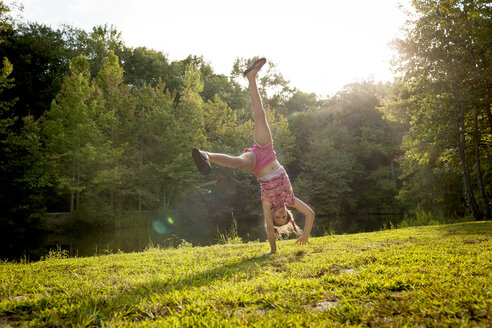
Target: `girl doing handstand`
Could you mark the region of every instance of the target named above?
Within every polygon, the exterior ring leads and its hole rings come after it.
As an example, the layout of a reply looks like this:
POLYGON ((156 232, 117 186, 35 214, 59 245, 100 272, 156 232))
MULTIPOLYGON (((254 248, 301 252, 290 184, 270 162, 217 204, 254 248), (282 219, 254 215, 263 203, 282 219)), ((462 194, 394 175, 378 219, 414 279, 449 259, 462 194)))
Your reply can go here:
POLYGON ((256 82, 256 76, 258 72, 266 62, 265 57, 257 61, 243 73, 248 78, 254 117, 255 128, 254 135, 255 139, 253 147, 245 149, 244 153, 239 156, 233 156, 193 149, 192 154, 198 169, 204 174, 208 174, 210 170, 210 162, 229 167, 247 170, 255 174, 261 187, 261 197, 267 235, 272 250, 266 254, 272 254, 276 252, 276 245, 275 238, 280 236, 284 231, 293 231, 299 237, 296 242, 301 245, 308 243, 308 239, 313 224, 315 213, 309 206, 294 196, 289 178, 285 170, 278 161, 274 150, 272 137, 256 82), (285 206, 294 207, 306 216, 304 232, 295 224, 293 215, 285 206))

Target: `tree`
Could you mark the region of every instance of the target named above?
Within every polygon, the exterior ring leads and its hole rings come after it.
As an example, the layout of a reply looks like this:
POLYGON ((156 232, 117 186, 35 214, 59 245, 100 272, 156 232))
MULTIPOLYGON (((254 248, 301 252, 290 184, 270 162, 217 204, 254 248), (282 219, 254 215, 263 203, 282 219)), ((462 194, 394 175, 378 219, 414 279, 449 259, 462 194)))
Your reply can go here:
MULTIPOLYGON (((4 100, 4 91, 14 88, 15 81, 11 76, 14 69, 8 58, 4 57, 2 66, 0 70, 0 94, 3 98, 0 102, 0 233, 0 257, 17 257, 23 254, 31 255, 37 247, 42 232, 45 228, 43 220, 46 212, 40 190, 47 184, 43 170, 41 144, 39 137, 39 126, 34 120, 32 116, 27 116, 20 120, 12 113, 18 99, 4 100)), ((0 31, 8 30, 10 26, 5 16, 9 9, 0 1, 0 31)), ((0 45, 4 40, 0 39, 0 45)))
POLYGON ((108 202, 104 202, 96 209, 102 213, 102 208, 107 207, 105 213, 116 218, 115 213, 115 195, 117 188, 121 187, 122 180, 122 176, 127 169, 123 162, 123 154, 125 150, 125 141, 123 137, 122 125, 123 117, 127 116, 132 107, 132 103, 130 97, 130 88, 123 84, 123 70, 119 64, 118 57, 111 50, 108 56, 104 59, 102 67, 93 81, 94 85, 95 95, 100 98, 100 103, 104 104, 101 112, 98 116, 96 122, 98 129, 102 134, 104 141, 101 145, 100 168, 95 174, 94 181, 98 185, 92 192, 95 199, 101 200, 110 198, 108 202))
MULTIPOLYGON (((491 26, 490 22, 491 10, 490 5, 485 1, 460 0, 446 1, 422 0, 413 2, 414 13, 405 30, 405 38, 395 40, 395 47, 399 53, 396 63, 396 68, 401 74, 399 79, 400 91, 411 91, 401 94, 397 99, 407 99, 406 115, 410 118, 412 137, 428 141, 428 145, 438 145, 438 147, 424 149, 425 154, 435 152, 439 160, 453 165, 458 164, 463 181, 463 188, 468 207, 475 218, 480 220, 484 215, 474 194, 479 190, 481 206, 488 217, 490 213, 490 184, 483 179, 484 175, 488 176, 490 166, 483 166, 481 158, 490 159, 490 152, 486 151, 491 132, 490 95, 490 44, 491 26), (476 184, 471 178, 476 175, 476 184), (468 139, 468 135, 475 136, 468 139)), ((419 153, 415 148, 409 148, 406 154, 419 153)))
POLYGON ((311 110, 315 110, 320 107, 320 103, 317 99, 315 93, 305 93, 299 90, 295 90, 291 97, 286 101, 284 106, 279 109, 282 114, 287 116, 299 112, 303 112, 311 110))
POLYGON ((347 210, 354 209, 356 202, 352 194, 351 184, 356 164, 356 159, 350 148, 351 140, 349 129, 336 119, 333 114, 324 112, 316 114, 300 114, 299 116, 309 115, 312 123, 310 127, 304 133, 309 132, 309 146, 302 151, 297 157, 302 163, 302 169, 295 181, 295 191, 298 197, 312 205, 321 221, 327 220, 328 218, 338 220, 347 210))
MULTIPOLYGON (((277 69, 275 63, 269 60, 263 69, 258 81, 259 89, 261 95, 265 106, 275 108, 282 108, 295 91, 289 85, 290 82, 284 78, 282 74, 277 69)), ((242 78, 242 72, 254 62, 260 58, 258 57, 254 57, 250 59, 242 58, 237 58, 233 66, 231 73, 231 78, 238 83, 242 78)))
POLYGON ((170 65, 167 57, 163 54, 152 49, 148 49, 144 47, 138 47, 133 49, 124 48, 120 58, 122 62, 122 67, 125 73, 124 78, 125 84, 137 87, 142 87, 145 85, 156 86, 159 82, 159 80, 164 81, 169 80, 170 70, 170 65))
POLYGON ((80 207, 80 193, 87 189, 94 171, 92 166, 100 159, 95 153, 99 145, 104 142, 102 134, 97 125, 98 116, 102 113, 102 105, 94 95, 94 89, 90 83, 90 70, 89 63, 85 57, 79 56, 71 60, 70 65, 71 74, 64 80, 60 92, 52 103, 51 108, 43 118, 43 129, 49 161, 52 168, 51 174, 53 183, 61 193, 70 193, 70 212, 72 213, 80 207))
POLYGON ((6 91, 3 96, 6 100, 18 99, 12 109, 11 115, 18 117, 24 117, 32 115, 37 119, 50 108, 51 101, 59 91, 63 77, 68 73, 68 59, 71 53, 66 49, 62 31, 53 29, 43 25, 33 23, 27 25, 19 24, 14 27, 10 25, 0 33, 4 42, 0 43, 0 53, 2 57, 6 56, 15 68, 10 76, 16 81, 15 86, 6 91))
POLYGON ((92 31, 89 33, 83 30, 69 26, 64 26, 63 34, 64 36, 66 46, 76 55, 82 55, 87 58, 90 64, 90 68, 91 76, 95 76, 100 70, 103 65, 105 59, 112 50, 117 56, 122 57, 122 55, 126 50, 123 42, 121 33, 113 26, 103 25, 99 25, 92 28, 92 31))
POLYGON ((397 159, 401 154, 399 147, 404 127, 384 119, 378 108, 388 86, 369 81, 350 84, 330 99, 319 103, 319 108, 292 114, 290 125, 296 141, 293 154, 294 161, 289 165, 289 174, 295 181, 295 190, 301 199, 306 199, 315 209, 321 231, 331 225, 341 231, 355 231, 363 229, 376 229, 382 225, 388 216, 398 214, 400 209, 395 198, 399 186, 398 175, 399 169, 397 159))
POLYGON ((131 186, 129 193, 133 198, 131 204, 135 204, 135 208, 141 218, 143 210, 157 211, 162 201, 170 202, 169 195, 163 188, 173 188, 177 186, 164 185, 168 175, 172 173, 173 161, 174 157, 172 152, 175 148, 176 139, 180 136, 172 134, 176 125, 173 115, 174 98, 172 94, 167 91, 163 83, 158 83, 154 88, 148 85, 132 90, 135 106, 135 111, 130 114, 127 121, 123 126, 127 136, 123 139, 128 143, 125 154, 127 164, 130 169, 129 174, 124 177, 124 185, 131 186))

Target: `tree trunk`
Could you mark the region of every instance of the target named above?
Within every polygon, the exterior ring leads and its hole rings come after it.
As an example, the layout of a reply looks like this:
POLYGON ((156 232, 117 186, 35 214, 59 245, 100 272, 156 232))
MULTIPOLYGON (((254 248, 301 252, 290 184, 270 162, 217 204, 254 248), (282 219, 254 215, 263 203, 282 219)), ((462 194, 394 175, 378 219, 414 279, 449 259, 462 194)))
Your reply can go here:
POLYGON ((141 182, 139 182, 139 187, 138 204, 138 215, 139 219, 141 219, 142 201, 140 193, 141 186, 141 182))
POLYGON ((488 106, 484 106, 484 109, 488 118, 489 126, 492 131, 492 114, 490 109, 490 105, 488 106))
MULTIPOLYGON (((469 206, 475 219, 479 220, 483 218, 483 217, 477 205, 471 185, 471 181, 470 174, 466 161, 465 150, 465 129, 463 119, 463 111, 460 105, 455 103, 453 107, 454 107, 455 118, 457 131, 457 143, 458 153, 460 160, 464 185, 465 193, 469 206)), ((455 102, 458 102, 458 97, 456 97, 456 92, 454 91, 455 98, 455 102)))
MULTIPOLYGON (((78 211, 80 204, 80 192, 78 189, 76 192, 76 198, 75 209, 77 209, 78 211)), ((80 182, 80 180, 78 176, 77 182, 78 182, 77 184, 81 183, 80 182)))
MULTIPOLYGON (((74 211, 75 193, 73 189, 72 188, 71 192, 70 209, 70 213, 72 216, 74 211)), ((75 179, 75 174, 76 176, 75 169, 75 164, 76 163, 72 162, 72 184, 75 179)))
POLYGON ((141 148, 139 156, 139 171, 138 184, 139 188, 138 193, 138 213, 139 219, 141 219, 142 203, 141 188, 142 190, 142 179, 141 174, 142 176, 143 160, 143 141, 141 141, 141 148))
POLYGON ((477 177, 477 181, 481 198, 483 203, 483 207, 485 211, 486 219, 491 219, 492 217, 488 199, 483 187, 482 178, 482 174, 480 160, 480 151, 479 147, 480 143, 480 136, 478 128, 478 108, 475 107, 474 116, 474 130, 475 128, 474 139, 475 153, 476 161, 477 177))
POLYGON ((72 216, 74 209, 74 191, 71 191, 71 195, 70 208, 70 213, 72 216))
POLYGON ((141 213, 142 209, 142 199, 141 194, 142 182, 141 184, 142 176, 143 161, 144 141, 142 136, 143 134, 143 123, 145 110, 146 109, 142 108, 142 115, 140 119, 140 144, 139 165, 139 182, 138 203, 138 215, 140 220, 142 217, 141 213))
MULTIPOLYGON (((111 212, 114 216, 114 186, 115 185, 111 184, 110 189, 110 204, 111 212)), ((114 122, 111 122, 111 147, 113 147, 114 143, 114 122)), ((114 159, 112 159, 112 169, 116 168, 115 167, 114 159)))
POLYGON ((110 205, 113 215, 114 213, 114 189, 112 185, 110 192, 110 205))
POLYGON ((394 161, 393 154, 390 159, 390 163, 392 176, 392 180, 395 187, 396 189, 397 187, 395 173, 394 165, 394 161))
MULTIPOLYGON (((75 172, 77 184, 76 198, 75 209, 77 210, 79 209, 80 199, 80 160, 77 160, 75 164, 76 168, 76 174, 75 172)), ((78 140, 78 152, 77 152, 80 156, 81 150, 81 139, 79 135, 78 140)))

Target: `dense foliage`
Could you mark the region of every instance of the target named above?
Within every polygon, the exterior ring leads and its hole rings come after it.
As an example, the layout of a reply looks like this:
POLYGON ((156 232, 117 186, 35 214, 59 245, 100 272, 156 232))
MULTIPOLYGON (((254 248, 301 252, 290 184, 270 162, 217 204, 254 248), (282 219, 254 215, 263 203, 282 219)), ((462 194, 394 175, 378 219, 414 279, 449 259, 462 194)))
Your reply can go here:
POLYGON ((400 73, 385 108, 389 117, 409 124, 410 128, 403 141, 403 148, 406 152, 403 167, 403 187, 400 191, 400 198, 410 209, 418 204, 418 209, 444 215, 452 214, 460 216, 470 212, 476 219, 491 218, 492 172, 492 116, 491 112, 492 58, 492 7, 489 1, 463 0, 422 0, 413 2, 413 10, 410 14, 411 20, 406 26, 404 38, 395 40, 394 45, 399 54, 394 64, 400 73))
MULTIPOLYGON (((237 219, 240 234, 251 239, 264 238, 264 232, 258 186, 252 174, 215 166, 212 174, 205 178, 197 173, 190 156, 191 147, 238 155, 253 142, 253 121, 248 91, 241 82, 241 72, 253 59, 238 58, 229 76, 216 74, 204 58, 193 56, 171 63, 164 53, 142 47, 128 48, 115 27, 97 26, 90 33, 67 25, 57 30, 35 23, 18 23, 8 16, 8 10, 1 1, 0 56, 3 60, 0 83, 0 256, 17 255, 30 248, 45 226, 47 212, 70 212, 74 221, 100 227, 142 226, 157 220, 165 229, 161 232, 204 244, 215 236, 217 226, 228 227, 233 216, 237 219)), ((399 54, 395 66, 400 73, 394 85, 367 81, 350 84, 331 98, 321 99, 291 87, 271 62, 262 72, 259 81, 280 162, 287 168, 297 196, 312 206, 317 213, 314 234, 371 230, 398 223, 406 215, 405 221, 426 219, 431 211, 445 218, 472 215, 478 219, 490 216, 490 201, 492 197, 492 119, 490 105, 491 7, 486 1, 415 1, 403 38, 394 42, 399 54)))

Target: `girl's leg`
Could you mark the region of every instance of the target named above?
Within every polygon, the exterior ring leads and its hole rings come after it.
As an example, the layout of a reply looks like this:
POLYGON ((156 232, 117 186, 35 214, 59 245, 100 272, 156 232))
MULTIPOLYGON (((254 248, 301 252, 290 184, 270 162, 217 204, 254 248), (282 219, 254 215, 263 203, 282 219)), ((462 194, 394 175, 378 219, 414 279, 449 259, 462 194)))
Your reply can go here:
POLYGON ((251 69, 246 73, 249 83, 252 106, 254 111, 255 135, 255 139, 257 143, 261 146, 265 146, 272 142, 272 138, 270 129, 268 124, 260 95, 257 87, 256 80, 256 76, 261 67, 265 62, 259 64, 259 67, 251 69))
MULTIPOLYGON (((252 67, 245 71, 244 73, 248 79, 249 83, 251 99, 254 112, 255 132, 255 141, 261 146, 266 146, 272 142, 272 138, 270 129, 266 119, 266 116, 256 82, 256 75, 266 61, 265 59, 260 59, 254 63, 252 67)), ((255 164, 255 155, 251 152, 246 152, 239 156, 234 156, 218 153, 212 153, 203 151, 199 151, 205 159, 220 165, 240 169, 249 170, 253 168, 255 164)))
POLYGON ((232 156, 224 154, 207 152, 210 161, 223 166, 240 169, 248 170, 252 169, 255 163, 255 158, 253 153, 249 152, 244 153, 239 156, 232 156))

